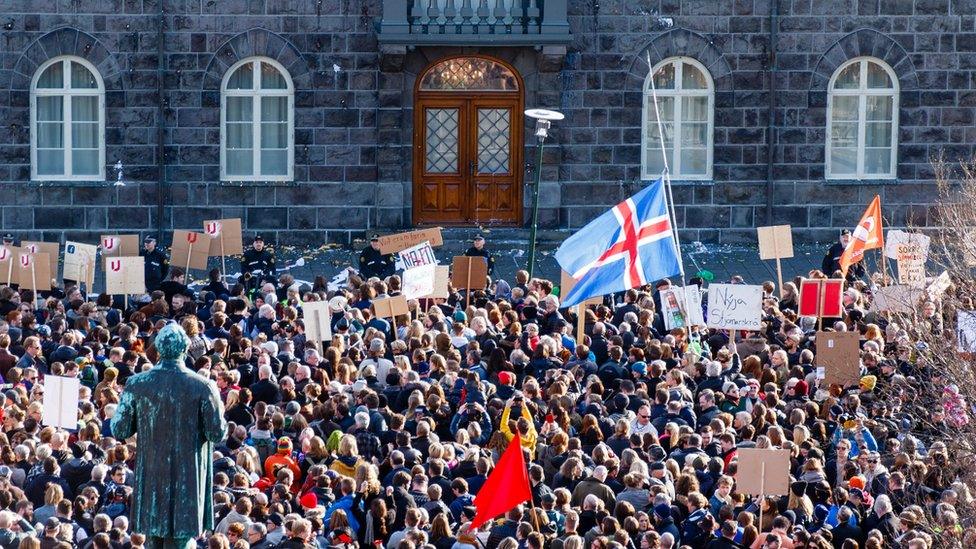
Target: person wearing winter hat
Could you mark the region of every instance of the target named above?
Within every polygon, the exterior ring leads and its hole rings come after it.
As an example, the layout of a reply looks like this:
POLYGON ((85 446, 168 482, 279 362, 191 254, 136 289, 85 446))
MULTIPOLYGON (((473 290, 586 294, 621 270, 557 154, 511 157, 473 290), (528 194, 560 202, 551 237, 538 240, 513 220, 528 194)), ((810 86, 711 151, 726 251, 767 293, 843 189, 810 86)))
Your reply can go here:
MULTIPOLYGON (((292 455, 293 445, 290 438, 283 436, 278 439, 277 446, 277 452, 266 459, 264 464, 265 476, 270 479, 276 478, 276 472, 283 467, 287 468, 293 472, 295 481, 301 478, 301 470, 299 465, 292 455)), ((298 488, 297 481, 294 486, 298 488)))

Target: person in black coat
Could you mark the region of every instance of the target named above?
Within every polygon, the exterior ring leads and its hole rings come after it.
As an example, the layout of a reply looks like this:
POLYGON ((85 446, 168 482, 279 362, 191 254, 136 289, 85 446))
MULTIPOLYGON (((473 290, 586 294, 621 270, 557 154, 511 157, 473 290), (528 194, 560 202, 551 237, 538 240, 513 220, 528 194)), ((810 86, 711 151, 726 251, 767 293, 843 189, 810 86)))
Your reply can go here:
POLYGON ((78 492, 81 485, 91 480, 91 473, 95 466, 105 461, 107 456, 104 450, 97 445, 91 444, 84 448, 82 446, 83 442, 77 442, 70 445, 73 457, 64 463, 61 475, 69 485, 74 492, 78 492), (90 452, 90 457, 85 456, 90 452))
POLYGON ((505 520, 491 529, 488 539, 485 545, 485 549, 496 549, 503 540, 509 537, 515 538, 518 524, 521 519, 523 514, 523 510, 521 506, 517 506, 506 514, 505 520))
POLYGON ((25 494, 28 500, 37 508, 44 505, 44 497, 48 484, 57 484, 61 486, 65 498, 70 500, 74 498, 74 493, 69 485, 60 475, 61 470, 56 459, 52 456, 45 459, 42 464, 43 472, 32 478, 25 486, 25 494))
POLYGON ((380 253, 379 235, 373 235, 370 240, 370 244, 362 250, 359 259, 359 272, 365 280, 374 277, 384 279, 395 273, 395 256, 392 254, 384 254, 380 253))
POLYGON ((272 371, 270 366, 262 366, 259 370, 259 381, 250 386, 254 402, 264 402, 267 404, 277 404, 281 399, 280 386, 270 379, 272 371))
POLYGON ((484 257, 487 264, 487 270, 488 276, 492 276, 495 263, 495 260, 490 252, 485 247, 485 238, 481 235, 477 235, 473 240, 472 245, 465 253, 464 255, 470 257, 484 257))
POLYGON ((857 542, 860 546, 865 538, 864 531, 860 526, 852 525, 850 521, 853 515, 853 511, 850 507, 842 506, 839 510, 837 515, 838 525, 831 529, 833 547, 840 549, 846 539, 850 539, 857 542))
MULTIPOLYGON (((850 243, 852 238, 851 231, 847 229, 843 229, 840 234, 838 241, 831 246, 822 261, 822 270, 828 277, 833 276, 834 273, 841 270, 840 260, 844 251, 850 243)), ((847 273, 847 279, 851 281, 862 278, 865 274, 865 269, 862 262, 858 262, 849 267, 847 273)))
POLYGON ((169 271, 169 261, 165 254, 156 248, 157 242, 154 237, 148 236, 144 240, 144 249, 138 254, 145 258, 144 263, 145 282, 147 291, 151 292, 159 288, 160 284, 164 281, 169 271))

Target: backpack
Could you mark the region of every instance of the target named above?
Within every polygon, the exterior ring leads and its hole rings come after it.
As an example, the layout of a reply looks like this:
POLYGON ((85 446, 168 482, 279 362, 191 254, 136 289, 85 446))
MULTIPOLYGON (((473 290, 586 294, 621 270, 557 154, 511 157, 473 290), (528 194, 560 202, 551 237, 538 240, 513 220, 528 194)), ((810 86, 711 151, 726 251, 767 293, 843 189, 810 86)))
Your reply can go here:
POLYGON ((263 465, 267 458, 277 453, 277 444, 274 438, 259 438, 255 439, 251 438, 250 444, 254 447, 258 454, 260 459, 259 463, 263 465))
POLYGON ((100 511, 114 520, 117 516, 127 515, 128 511, 128 498, 124 487, 117 486, 106 493, 105 502, 100 511))

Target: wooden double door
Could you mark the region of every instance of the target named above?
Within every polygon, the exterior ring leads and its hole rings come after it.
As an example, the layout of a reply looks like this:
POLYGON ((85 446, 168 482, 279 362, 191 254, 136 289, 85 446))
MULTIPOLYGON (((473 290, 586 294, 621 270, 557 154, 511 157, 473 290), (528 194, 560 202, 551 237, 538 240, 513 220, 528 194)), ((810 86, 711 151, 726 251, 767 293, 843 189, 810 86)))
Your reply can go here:
POLYGON ((460 94, 456 93, 419 97, 415 106, 413 176, 413 219, 416 224, 437 224, 454 225, 473 224, 519 225, 522 221, 522 133, 523 123, 520 96, 505 97, 494 94, 460 94))

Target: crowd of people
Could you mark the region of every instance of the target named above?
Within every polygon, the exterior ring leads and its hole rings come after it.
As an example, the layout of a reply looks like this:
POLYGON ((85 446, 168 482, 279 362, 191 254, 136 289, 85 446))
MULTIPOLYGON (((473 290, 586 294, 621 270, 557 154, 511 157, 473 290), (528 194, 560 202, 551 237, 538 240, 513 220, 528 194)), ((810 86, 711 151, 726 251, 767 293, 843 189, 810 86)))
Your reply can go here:
POLYGON ((371 300, 399 294, 400 280, 378 254, 364 253, 369 277, 352 274, 342 288, 329 290, 324 278, 305 288, 289 277, 226 286, 218 275, 201 291, 191 292, 180 269, 168 268, 144 300, 121 303, 103 295, 92 301, 70 285, 37 302, 32 291, 0 287, 0 373, 5 383, 0 440, 0 545, 4 549, 141 549, 146 538, 130 528, 134 455, 153 450, 112 436, 111 420, 129 378, 150 368, 158 357, 153 338, 166 323, 179 322, 191 339, 185 366, 217 384, 229 428, 214 455, 214 530, 197 540, 212 549, 279 549, 381 547, 388 549, 461 549, 852 548, 974 546, 973 494, 960 475, 950 438, 971 421, 969 403, 934 365, 923 341, 946 330, 937 303, 920 303, 913 321, 896 320, 869 310, 872 286, 865 280, 852 280, 844 296, 845 318, 827 320, 823 329, 858 332, 863 376, 853 387, 827 386, 817 373, 816 319, 797 317, 797 283, 764 283, 763 330, 733 333, 696 327, 665 329, 659 295, 671 282, 621 292, 583 310, 583 340, 575 340, 577 311, 561 308, 554 282, 518 272, 512 281, 488 279, 485 289, 440 300, 410 301, 411 314, 392 321, 374 315, 371 300), (469 529, 480 490, 503 451, 516 436, 526 457, 532 498, 477 530, 469 529), (735 477, 741 448, 783 448, 791 455, 789 494, 759 497, 739 493, 735 477), (77 428, 65 431, 42 424, 45 375, 78 377, 82 386, 77 428), (316 342, 306 339, 302 303, 327 300, 332 312, 331 341, 316 342))

